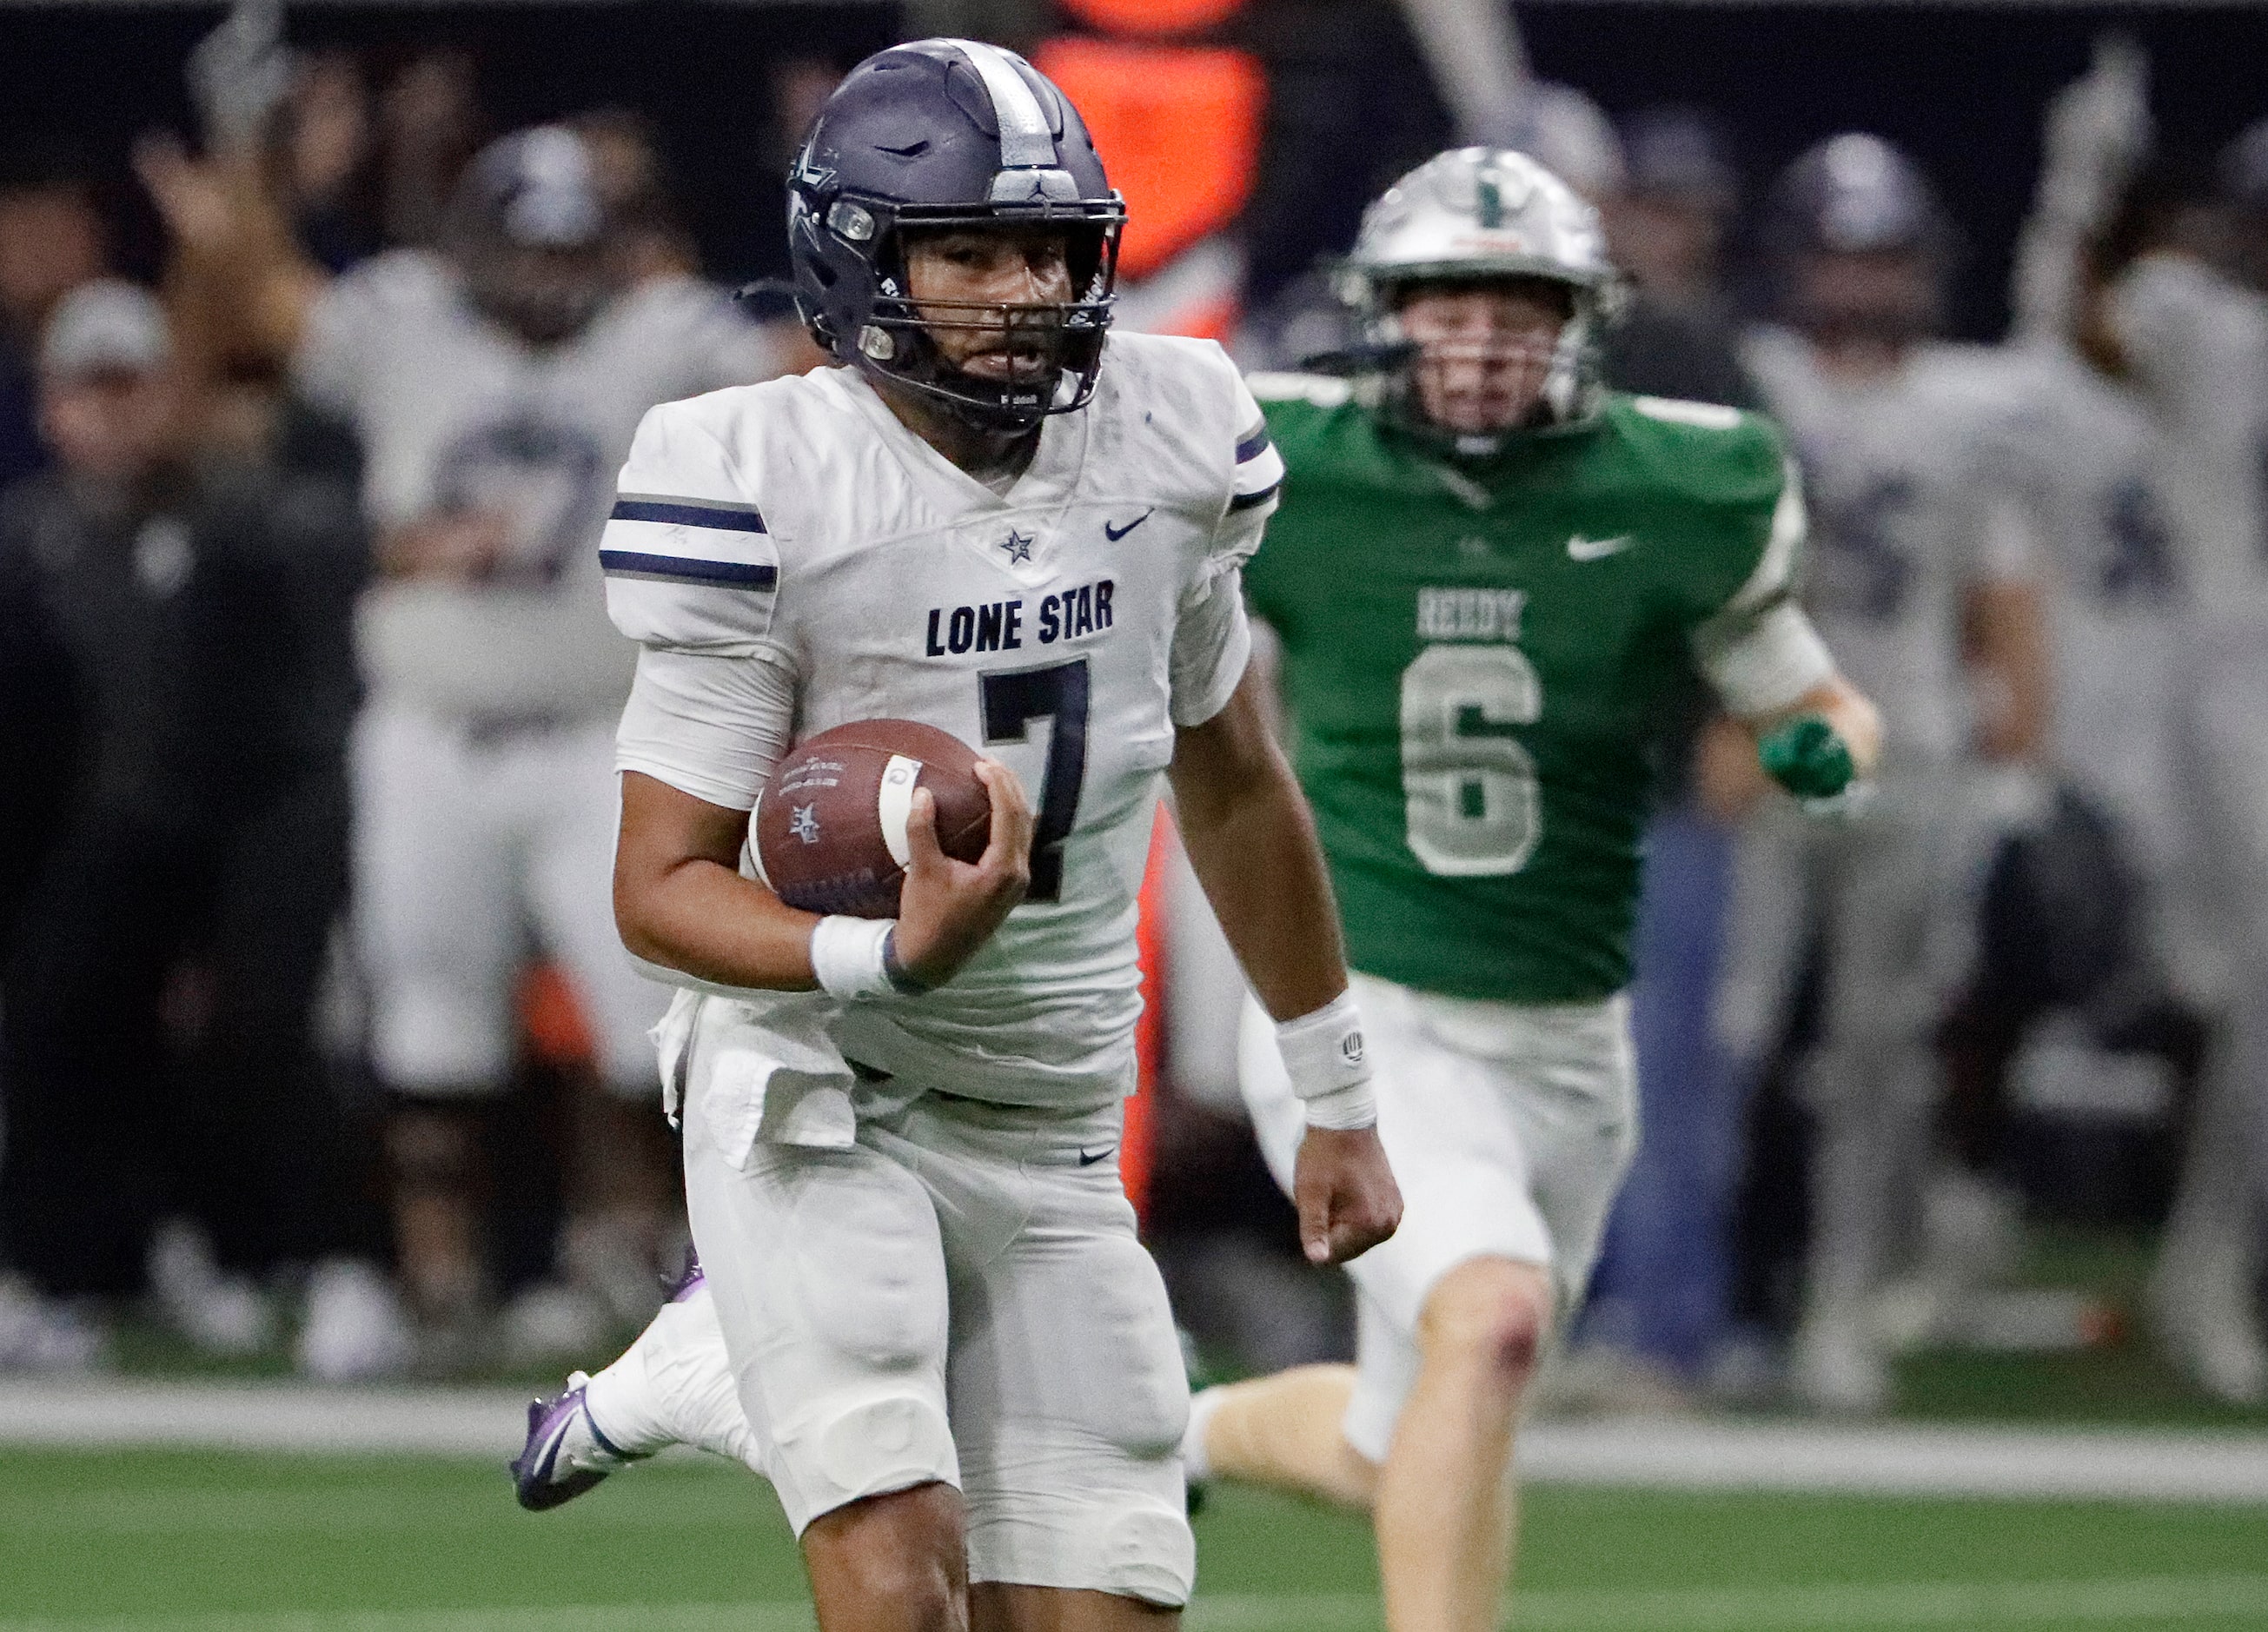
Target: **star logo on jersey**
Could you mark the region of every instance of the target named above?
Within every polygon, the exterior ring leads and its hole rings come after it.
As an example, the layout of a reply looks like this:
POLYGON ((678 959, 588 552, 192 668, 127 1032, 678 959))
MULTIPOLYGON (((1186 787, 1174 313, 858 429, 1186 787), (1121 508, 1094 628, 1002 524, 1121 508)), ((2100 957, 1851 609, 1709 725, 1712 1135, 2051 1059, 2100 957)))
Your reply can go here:
POLYGON ((1566 549, 1570 559, 1579 562, 1594 562, 1616 555, 1632 547, 1636 541, 1634 536, 1627 534, 1602 539, 1591 539, 1579 533, 1567 540, 1566 549))
POLYGON ((1035 539, 1013 530, 997 547, 1005 550, 1011 564, 1028 562, 1035 539))
POLYGON ((816 843, 820 837, 820 827, 816 817, 814 805, 804 805, 792 807, 789 825, 790 833, 807 845, 816 843))

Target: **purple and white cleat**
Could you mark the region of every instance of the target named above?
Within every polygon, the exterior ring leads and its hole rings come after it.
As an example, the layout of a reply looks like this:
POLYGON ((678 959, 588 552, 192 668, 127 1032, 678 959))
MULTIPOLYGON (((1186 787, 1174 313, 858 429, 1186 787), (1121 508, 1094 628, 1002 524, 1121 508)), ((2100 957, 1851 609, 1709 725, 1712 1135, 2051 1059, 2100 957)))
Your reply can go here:
POLYGON ((592 1489, 614 1469, 639 1459, 615 1449, 597 1428, 585 1404, 588 1374, 571 1373, 567 1389, 557 1397, 535 1399, 529 1406, 527 1436, 520 1456, 509 1464, 519 1504, 531 1512, 553 1509, 592 1489))
POLYGON ((666 1302, 673 1304, 682 1303, 694 1295, 704 1283, 705 1275, 699 1260, 696 1248, 688 1244, 684 1268, 675 1283, 672 1286, 666 1302))

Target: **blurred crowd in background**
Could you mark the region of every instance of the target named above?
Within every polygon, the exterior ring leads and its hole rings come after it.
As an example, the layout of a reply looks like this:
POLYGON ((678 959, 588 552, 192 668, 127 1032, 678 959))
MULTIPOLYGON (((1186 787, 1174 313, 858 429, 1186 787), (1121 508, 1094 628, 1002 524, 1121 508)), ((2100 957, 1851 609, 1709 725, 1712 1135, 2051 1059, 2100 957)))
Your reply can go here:
MULTIPOLYGON (((1675 63, 1578 88, 1616 35, 1564 55, 1488 0, 979 4, 516 11, 468 23, 342 6, 309 20, 262 3, 144 27, 133 57, 147 99, 70 95, 118 38, 71 12, 10 13, 27 92, 0 133, 0 1371, 95 1371, 129 1361, 136 1332, 340 1380, 585 1361, 649 1315, 687 1242, 644 1030, 661 1003, 613 944, 608 895, 612 726, 630 668, 600 606, 593 549, 631 428, 652 402, 821 363, 777 297, 726 290, 779 268, 777 178, 837 75, 893 36, 970 33, 1023 48, 1078 101, 1131 210, 1119 322, 1221 339, 1249 370, 1291 368, 1347 342, 1326 261, 1390 177, 1455 140, 1528 150, 1598 204, 1632 293, 1605 361, 1617 387, 1773 413, 1807 468, 1815 618, 1890 717, 1901 819, 1819 842, 1796 834, 1696 694, 1664 737, 1638 954, 1644 1145, 1557 1384, 1563 1402, 1608 1408, 1781 1400, 1863 1413, 1895 1404, 1889 1362, 1918 1345, 2083 1349, 2133 1320, 2200 1390, 2238 1403, 2268 1398, 2259 1318, 2268 1017, 2268 592, 2257 514, 2268 430, 2268 132, 2235 95, 2154 127, 2165 54, 2063 30, 2071 61, 1990 116, 2029 136, 1939 180, 1928 144, 1879 140, 1809 76, 1782 131, 1720 63, 1675 100, 1675 63), (2028 1233, 2059 1221, 2154 1240, 2157 1268, 2139 1308, 2023 1284, 2028 1233)), ((1344 1351, 1352 1328, 1337 1278, 1308 1272, 1243 1123, 1234 1081, 1238 981, 1168 842, 1152 877, 1145 1161, 1130 1167, 1182 1320, 1211 1364, 1263 1370, 1344 1351)), ((1911 115, 1957 135, 1984 115, 1948 106, 1911 115)))

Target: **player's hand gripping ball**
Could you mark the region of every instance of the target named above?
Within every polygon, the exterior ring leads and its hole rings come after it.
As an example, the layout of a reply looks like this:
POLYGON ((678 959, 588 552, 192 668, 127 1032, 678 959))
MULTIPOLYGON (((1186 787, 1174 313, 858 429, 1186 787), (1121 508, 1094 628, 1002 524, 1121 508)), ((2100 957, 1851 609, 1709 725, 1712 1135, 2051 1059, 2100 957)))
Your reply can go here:
POLYGON ((986 849, 990 826, 990 797, 974 772, 979 755, 956 738, 920 722, 885 718, 838 726, 805 740, 779 762, 751 818, 755 852, 764 883, 791 907, 822 914, 886 918, 897 915, 909 854, 907 827, 916 787, 928 789, 935 801, 937 837, 944 854, 966 863, 976 863, 986 849))

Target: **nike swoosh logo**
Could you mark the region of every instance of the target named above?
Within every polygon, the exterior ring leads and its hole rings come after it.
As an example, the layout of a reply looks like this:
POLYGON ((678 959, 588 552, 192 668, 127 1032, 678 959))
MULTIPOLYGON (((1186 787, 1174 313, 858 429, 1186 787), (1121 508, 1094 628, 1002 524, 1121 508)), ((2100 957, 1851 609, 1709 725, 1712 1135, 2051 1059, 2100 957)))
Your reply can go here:
POLYGON ((1078 1152, 1078 1164, 1083 1167, 1091 1166, 1112 1155, 1117 1147, 1112 1146, 1091 1154, 1082 1149, 1078 1152))
POLYGON ((1591 562, 1614 555, 1631 547, 1636 541, 1633 535, 1621 535, 1610 538, 1593 540, 1578 533, 1568 540, 1566 548, 1569 557, 1575 562, 1591 562))
POLYGON ((1153 506, 1151 511, 1146 511, 1139 517, 1121 527, 1114 527, 1107 519, 1102 525, 1107 539, 1114 542, 1121 540, 1147 519, 1154 511, 1153 506))

